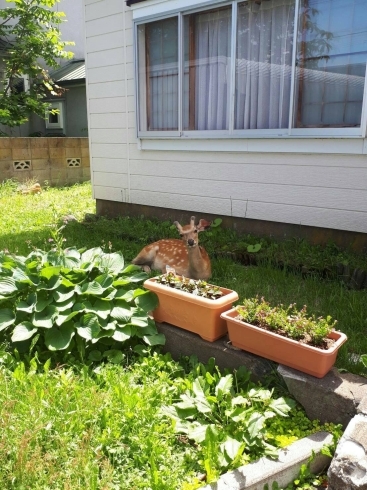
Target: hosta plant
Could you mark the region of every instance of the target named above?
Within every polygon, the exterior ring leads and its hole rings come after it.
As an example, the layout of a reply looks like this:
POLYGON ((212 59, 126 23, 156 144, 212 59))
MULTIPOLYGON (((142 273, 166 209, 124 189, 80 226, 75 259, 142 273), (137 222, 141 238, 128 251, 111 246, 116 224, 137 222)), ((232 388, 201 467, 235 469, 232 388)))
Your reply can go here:
POLYGON ((194 295, 214 300, 220 298, 223 294, 219 287, 214 285, 209 284, 203 280, 197 280, 183 277, 175 274, 171 271, 156 278, 156 282, 160 284, 165 285, 168 287, 184 291, 194 295))
POLYGON ((282 305, 272 306, 262 298, 246 298, 241 305, 237 307, 238 317, 242 320, 248 323, 284 336, 319 348, 327 349, 333 340, 328 338, 329 334, 335 329, 336 321, 329 316, 325 317, 317 317, 308 314, 306 306, 301 309, 297 309, 296 305, 292 304, 287 307, 282 305))
POLYGON ((156 345, 164 343, 164 336, 157 333, 154 321, 149 318, 148 312, 156 307, 157 301, 155 294, 138 287, 148 276, 137 267, 132 265, 126 266, 121 252, 106 253, 100 248, 95 248, 84 251, 70 248, 65 250, 55 250, 48 251, 34 250, 26 257, 0 252, 0 340, 10 342, 19 350, 32 342, 44 349, 51 351, 65 350, 79 352, 82 358, 87 354, 90 360, 99 360, 105 355, 116 362, 121 356, 121 346, 137 347, 135 345, 156 345))

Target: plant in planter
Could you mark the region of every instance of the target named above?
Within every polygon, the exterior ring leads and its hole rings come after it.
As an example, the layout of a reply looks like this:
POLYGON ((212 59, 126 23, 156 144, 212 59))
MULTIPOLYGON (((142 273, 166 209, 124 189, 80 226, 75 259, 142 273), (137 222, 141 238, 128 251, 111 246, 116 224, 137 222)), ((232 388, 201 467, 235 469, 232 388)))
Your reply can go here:
POLYGON ((331 369, 335 362, 338 350, 347 339, 346 335, 335 330, 336 321, 329 316, 325 318, 308 315, 305 306, 299 311, 294 304, 287 307, 282 305, 272 306, 262 298, 244 299, 243 304, 221 315, 227 322, 229 337, 234 346, 320 378, 324 376, 331 369))
POLYGON ((159 303, 158 307, 153 310, 153 317, 158 322, 165 322, 198 334, 204 339, 212 342, 223 336, 227 333, 226 321, 222 319, 220 315, 225 311, 238 299, 238 295, 235 291, 210 284, 202 280, 189 279, 182 276, 179 276, 172 272, 168 273, 148 280, 144 282, 144 287, 156 293, 158 297, 159 303))

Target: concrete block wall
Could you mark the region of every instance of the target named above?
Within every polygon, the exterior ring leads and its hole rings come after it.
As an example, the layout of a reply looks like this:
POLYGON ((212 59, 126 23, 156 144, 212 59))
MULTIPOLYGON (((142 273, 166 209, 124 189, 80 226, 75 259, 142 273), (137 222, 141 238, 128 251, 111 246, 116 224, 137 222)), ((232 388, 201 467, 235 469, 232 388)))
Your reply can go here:
POLYGON ((14 179, 22 183, 32 179, 37 181, 43 186, 46 180, 49 186, 59 186, 86 181, 90 179, 89 139, 85 137, 39 137, 34 138, 28 137, 0 137, 0 182, 9 179, 14 179))

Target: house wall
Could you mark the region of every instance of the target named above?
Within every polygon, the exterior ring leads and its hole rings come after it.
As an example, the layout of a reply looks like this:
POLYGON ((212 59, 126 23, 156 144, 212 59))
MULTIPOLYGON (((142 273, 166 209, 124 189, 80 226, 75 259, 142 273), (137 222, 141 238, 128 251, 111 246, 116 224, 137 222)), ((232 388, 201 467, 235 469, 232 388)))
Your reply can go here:
MULTIPOLYGON (((45 120, 36 115, 32 115, 30 119, 31 121, 32 132, 40 132, 43 134, 52 134, 61 133, 65 134, 69 137, 84 137, 88 136, 87 106, 86 97, 86 89, 85 85, 69 85, 64 88, 66 89, 62 97, 55 97, 54 101, 60 101, 64 103, 64 128, 60 129, 46 128, 45 120)), ((20 129, 20 136, 28 136, 29 132, 26 132, 28 128, 22 126, 20 129)))
POLYGON ((186 210, 198 214, 206 213, 263 222, 283 223, 300 226, 342 230, 366 234, 367 230, 367 145, 366 140, 284 140, 216 140, 204 142, 198 140, 182 141, 138 140, 136 136, 132 12, 122 0, 85 0, 87 91, 89 114, 89 133, 91 148, 91 168, 94 196, 97 200, 97 209, 103 210, 103 204, 110 201, 175 210, 186 210))

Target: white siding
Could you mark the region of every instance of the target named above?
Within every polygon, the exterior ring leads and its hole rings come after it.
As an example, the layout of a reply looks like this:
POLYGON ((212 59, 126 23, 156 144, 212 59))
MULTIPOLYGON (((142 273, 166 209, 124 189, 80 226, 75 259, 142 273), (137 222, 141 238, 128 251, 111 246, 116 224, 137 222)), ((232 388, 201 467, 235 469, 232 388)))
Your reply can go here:
POLYGON ((132 13, 123 0, 85 0, 89 126, 94 198, 187 210, 198 212, 362 232, 367 233, 367 142, 360 139, 313 140, 310 153, 299 153, 302 142, 282 139, 277 140, 249 139, 243 140, 211 141, 209 147, 212 151, 205 150, 205 142, 199 139, 190 141, 154 140, 136 141, 135 96, 132 23, 132 13))

